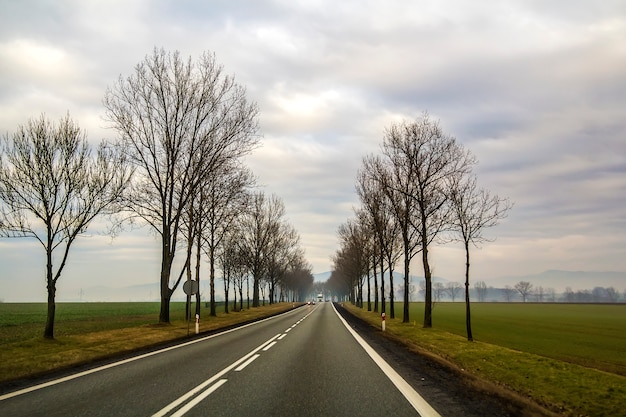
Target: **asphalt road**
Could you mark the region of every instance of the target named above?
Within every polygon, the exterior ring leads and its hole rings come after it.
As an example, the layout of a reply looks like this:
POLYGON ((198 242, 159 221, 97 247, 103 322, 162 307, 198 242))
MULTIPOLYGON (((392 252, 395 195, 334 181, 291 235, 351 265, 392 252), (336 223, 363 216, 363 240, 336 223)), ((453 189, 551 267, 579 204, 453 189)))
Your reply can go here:
POLYGON ((282 315, 233 330, 124 360, 45 382, 0 396, 0 416, 239 416, 366 416, 382 415, 393 416, 437 416, 436 412, 407 384, 392 370, 383 371, 385 364, 378 365, 361 345, 330 303, 320 303, 313 306, 302 307, 282 315))

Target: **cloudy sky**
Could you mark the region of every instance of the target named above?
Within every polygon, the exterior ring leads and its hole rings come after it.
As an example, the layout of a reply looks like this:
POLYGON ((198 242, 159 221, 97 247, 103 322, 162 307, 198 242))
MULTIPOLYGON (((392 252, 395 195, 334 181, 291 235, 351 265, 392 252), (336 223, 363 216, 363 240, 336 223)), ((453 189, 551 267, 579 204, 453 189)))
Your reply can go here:
MULTIPOLYGON (((626 272, 626 4, 622 1, 422 1, 119 1, 0 1, 0 134, 5 135, 41 112, 56 121, 68 111, 94 142, 116 136, 103 119, 102 99, 106 88, 120 76, 130 75, 135 65, 156 47, 179 51, 194 58, 209 50, 259 105, 262 145, 247 160, 266 192, 281 196, 316 274, 329 270, 337 246, 336 231, 359 203, 354 190, 355 175, 363 156, 379 150, 384 129, 394 122, 413 119, 426 111, 479 158, 477 173, 483 186, 516 203, 508 218, 487 234, 498 239, 473 252, 473 279, 531 274, 550 269, 626 272)), ((120 286, 158 282, 159 244, 146 228, 111 239, 95 233, 78 241, 59 284, 60 297, 70 298, 81 289, 97 285, 120 286)), ((43 250, 32 240, 0 240, 0 299, 45 301, 43 250)), ((435 275, 461 281, 464 261, 461 248, 450 244, 431 250, 435 275)), ((421 266, 416 262, 411 273, 422 275, 421 266)))

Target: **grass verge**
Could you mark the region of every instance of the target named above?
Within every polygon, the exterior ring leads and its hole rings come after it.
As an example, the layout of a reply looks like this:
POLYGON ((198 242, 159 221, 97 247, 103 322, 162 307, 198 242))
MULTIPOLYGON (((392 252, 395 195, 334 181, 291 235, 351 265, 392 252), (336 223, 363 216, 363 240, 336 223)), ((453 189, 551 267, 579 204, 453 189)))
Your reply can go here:
MULTIPOLYGON (((45 373, 54 370, 77 365, 126 353, 136 350, 187 337, 188 325, 184 317, 184 302, 183 307, 175 306, 172 310, 178 318, 172 319, 171 324, 156 324, 154 314, 137 314, 133 320, 114 320, 103 318, 99 319, 97 314, 87 319, 60 320, 59 327, 64 330, 53 340, 47 340, 40 336, 43 329, 40 323, 35 323, 39 335, 16 341, 6 336, 1 339, 5 341, 0 344, 0 383, 12 380, 45 373), (111 322, 117 323, 118 328, 111 328, 111 322)), ((293 303, 278 303, 227 314, 218 312, 216 318, 204 313, 200 325, 201 333, 271 316, 293 308, 293 303)), ((5 334, 22 326, 15 325, 4 329, 5 334)), ((195 335, 195 322, 190 325, 190 334, 195 335)))
MULTIPOLYGON (((492 343, 468 342, 465 337, 435 328, 425 329, 412 323, 402 323, 400 319, 386 319, 386 334, 400 341, 416 352, 435 356, 464 374, 504 390, 508 390, 553 412, 567 416, 613 416, 622 415, 626 409, 626 377, 619 375, 527 352, 512 349, 492 343)), ((356 316, 379 328, 381 324, 379 313, 369 312, 345 302, 344 307, 356 316)))

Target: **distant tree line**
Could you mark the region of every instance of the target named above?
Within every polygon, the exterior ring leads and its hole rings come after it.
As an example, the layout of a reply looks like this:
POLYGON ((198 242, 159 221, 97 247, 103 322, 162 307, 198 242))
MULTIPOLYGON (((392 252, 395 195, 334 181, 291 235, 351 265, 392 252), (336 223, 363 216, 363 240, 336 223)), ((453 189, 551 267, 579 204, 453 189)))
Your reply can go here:
POLYGON ((182 281, 200 281, 203 258, 209 261, 210 314, 215 315, 216 269, 221 269, 226 297, 232 292, 243 308, 243 288, 252 282, 252 306, 284 300, 303 300, 314 280, 299 243, 299 235, 286 220, 284 205, 277 196, 269 197, 257 189, 254 176, 242 161, 260 142, 257 105, 247 99, 245 89, 223 70, 211 53, 204 53, 196 61, 183 59, 178 53, 156 49, 137 65, 129 77, 120 77, 105 93, 103 101, 106 119, 119 135, 114 143, 102 142, 94 155, 87 141, 85 132, 68 115, 55 124, 43 116, 30 120, 13 134, 4 136, 0 156, 0 237, 33 237, 42 245, 46 256, 46 283, 48 294, 48 317, 43 337, 54 338, 56 284, 67 262, 71 246, 98 215, 111 215, 110 233, 116 234, 126 224, 146 224, 161 240, 160 296, 161 302, 159 322, 170 322, 170 298, 182 281), (183 258, 182 267, 175 271, 175 259, 183 258))
MULTIPOLYGON (((484 230, 495 225, 505 217, 511 206, 509 201, 479 187, 473 169, 477 162, 475 157, 453 137, 444 133, 439 124, 424 113, 414 121, 395 123, 385 130, 380 153, 365 156, 357 174, 356 189, 361 205, 355 209, 355 216, 338 228, 339 247, 333 259, 333 273, 329 279, 329 286, 345 295, 357 305, 363 307, 366 298, 368 310, 378 311, 380 299, 382 312, 386 312, 384 300, 390 300, 390 317, 395 318, 395 288, 393 272, 398 262, 403 260, 403 322, 409 322, 409 296, 414 290, 410 281, 410 263, 416 256, 420 256, 424 274, 424 328, 432 327, 432 312, 438 289, 433 284, 429 250, 433 244, 448 242, 461 242, 465 250, 465 280, 466 324, 468 339, 472 341, 470 311, 470 248, 486 241, 484 230), (380 287, 377 279, 387 273, 389 288, 385 289, 385 280, 381 279, 380 287)), ((453 288, 451 294, 455 299, 462 288, 453 288)))
MULTIPOLYGON (((479 302, 490 302, 497 301, 514 302, 518 301, 527 302, 601 303, 611 303, 626 302, 626 289, 622 294, 613 287, 603 287, 597 286, 592 289, 577 290, 575 291, 568 287, 561 294, 551 287, 536 286, 527 281, 521 281, 512 286, 508 285, 502 288, 489 287, 484 281, 476 281, 470 294, 472 299, 479 302)), ((453 282, 441 283, 434 283, 436 301, 440 301, 444 299, 455 302, 456 294, 460 291, 461 284, 453 282)), ((423 281, 420 281, 420 294, 423 300, 423 281)))

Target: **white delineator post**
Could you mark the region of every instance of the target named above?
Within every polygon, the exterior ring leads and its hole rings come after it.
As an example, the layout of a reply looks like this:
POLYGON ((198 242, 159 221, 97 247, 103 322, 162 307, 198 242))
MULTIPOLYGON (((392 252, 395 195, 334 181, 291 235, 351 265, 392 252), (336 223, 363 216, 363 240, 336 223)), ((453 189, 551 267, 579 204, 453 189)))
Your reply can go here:
POLYGON ((384 313, 381 314, 382 322, 382 330, 384 333, 385 329, 385 322, 386 314, 384 313))
POLYGON ((200 318, 199 314, 196 314, 195 317, 196 317, 195 328, 195 333, 198 334, 199 334, 199 318, 200 318))

